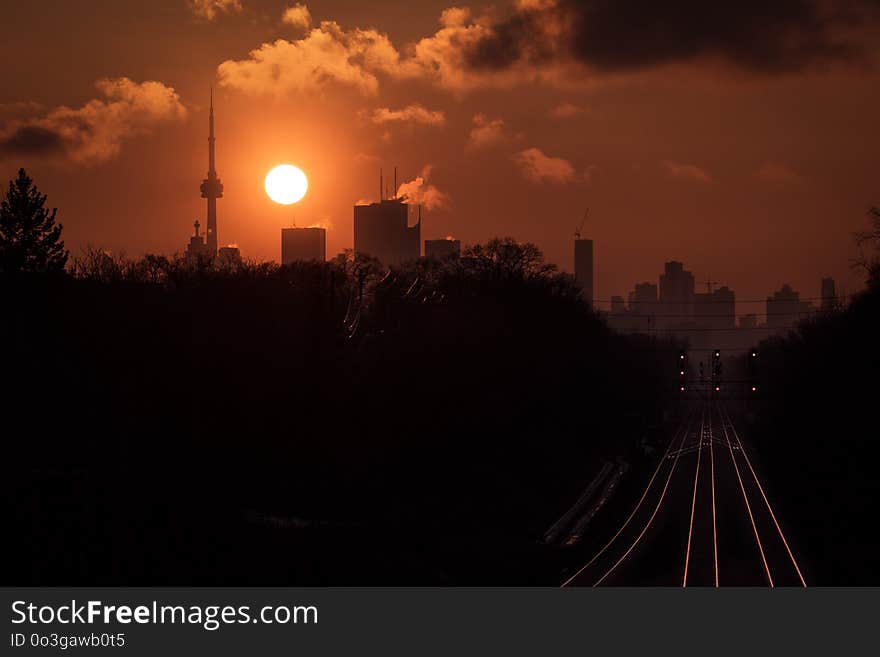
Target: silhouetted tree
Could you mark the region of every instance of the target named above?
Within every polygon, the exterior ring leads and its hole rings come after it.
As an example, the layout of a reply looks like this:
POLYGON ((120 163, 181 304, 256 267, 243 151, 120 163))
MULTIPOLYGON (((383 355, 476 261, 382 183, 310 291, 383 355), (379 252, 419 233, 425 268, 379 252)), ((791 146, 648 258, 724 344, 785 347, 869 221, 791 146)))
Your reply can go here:
POLYGON ((10 181, 8 191, 0 206, 0 271, 9 273, 22 272, 59 272, 64 270, 68 256, 61 239, 62 225, 55 223, 57 209, 48 210, 44 207, 47 196, 42 195, 22 167, 15 180, 10 181))
POLYGON ((870 223, 870 229, 856 232, 854 236, 856 243, 862 250, 860 257, 853 263, 856 267, 865 271, 868 276, 868 284, 872 286, 880 286, 880 207, 871 207, 868 212, 870 223), (866 246, 869 252, 865 253, 866 246))
POLYGON ((555 265, 545 262, 543 254, 537 246, 531 243, 521 243, 510 237, 500 238, 496 237, 488 241, 485 245, 477 244, 466 248, 462 257, 463 264, 466 268, 496 277, 505 278, 520 278, 543 277, 555 272, 555 265))

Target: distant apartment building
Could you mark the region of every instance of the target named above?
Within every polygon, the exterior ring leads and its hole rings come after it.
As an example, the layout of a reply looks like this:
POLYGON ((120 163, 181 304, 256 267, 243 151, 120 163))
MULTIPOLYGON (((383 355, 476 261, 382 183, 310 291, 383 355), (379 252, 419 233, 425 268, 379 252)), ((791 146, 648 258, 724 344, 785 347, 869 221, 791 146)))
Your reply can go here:
POLYGON ((786 284, 766 300, 767 326, 771 328, 782 329, 789 329, 802 320, 808 317, 812 309, 809 303, 800 300, 799 293, 788 284, 786 284))
POLYGON ((292 228, 283 228, 281 232, 281 265, 288 265, 296 261, 318 261, 322 262, 326 260, 326 229, 317 227, 307 228, 292 228))
POLYGON ((647 331, 656 327, 658 308, 658 285, 647 282, 643 282, 635 285, 633 290, 628 294, 628 304, 632 330, 637 331, 647 331))
POLYGON ((574 244, 574 259, 575 279, 582 289, 582 294, 585 301, 592 306, 594 298, 594 249, 593 240, 576 238, 574 244))
POLYGON ((441 260, 452 257, 459 257, 461 250, 461 241, 450 238, 438 239, 425 240, 424 245, 424 254, 426 258, 441 260))
POLYGON ((657 310, 658 294, 658 285, 647 282, 635 284, 633 291, 629 295, 629 303, 630 311, 637 314, 648 316, 656 314, 657 310))
POLYGON ((713 329, 717 330, 726 329, 732 329, 736 327, 735 301, 735 293, 725 286, 711 292, 694 294, 693 313, 693 322, 695 328, 713 329))
POLYGON ((749 313, 740 317, 738 325, 740 329, 749 330, 758 328, 758 317, 756 313, 749 313))

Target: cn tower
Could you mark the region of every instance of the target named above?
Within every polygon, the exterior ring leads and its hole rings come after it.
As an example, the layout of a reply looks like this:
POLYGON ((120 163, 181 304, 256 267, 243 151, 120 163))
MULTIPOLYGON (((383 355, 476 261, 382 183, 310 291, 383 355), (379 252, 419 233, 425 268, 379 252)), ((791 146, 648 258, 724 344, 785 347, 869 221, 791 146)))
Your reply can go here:
POLYGON ((213 99, 213 89, 211 89, 209 120, 209 132, 208 143, 209 165, 206 179, 201 183, 201 197, 207 199, 207 209, 206 246, 208 252, 212 258, 217 255, 218 247, 216 200, 223 197, 223 186, 215 171, 215 149, 213 99))

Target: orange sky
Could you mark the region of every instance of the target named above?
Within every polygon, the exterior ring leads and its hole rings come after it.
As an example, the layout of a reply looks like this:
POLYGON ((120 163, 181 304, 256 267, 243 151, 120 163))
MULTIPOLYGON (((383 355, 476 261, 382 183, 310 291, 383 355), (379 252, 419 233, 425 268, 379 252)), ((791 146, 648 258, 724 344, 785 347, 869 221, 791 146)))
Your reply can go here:
POLYGON ((673 2, 658 17, 656 3, 621 1, 632 12, 611 15, 589 0, 528 0, 498 4, 494 15, 475 3, 469 15, 444 2, 322 1, 283 15, 295 3, 270 0, 175 0, 57 3, 34 1, 5 9, 9 22, 0 55, 9 63, 0 92, 0 175, 7 181, 24 165, 58 211, 73 254, 88 243, 132 254, 183 250, 195 218, 205 219, 198 186, 205 173, 208 86, 216 85, 217 167, 226 189, 217 209, 220 243, 237 242, 246 258, 279 259, 280 227, 289 223, 328 225, 328 255, 352 245, 352 204, 376 196, 378 166, 399 166, 401 183, 423 175, 426 205, 422 238, 453 235, 468 244, 502 234, 536 242, 564 270, 572 267, 572 234, 587 206, 591 214, 583 233, 598 242, 597 298, 625 294, 637 280, 656 280, 665 259, 682 259, 700 281, 715 280, 730 285, 741 299, 761 298, 786 281, 807 296, 817 296, 820 276, 833 275, 852 292, 860 282, 848 267, 854 251, 850 234, 864 224, 867 206, 880 203, 877 52, 876 4, 866 0, 859 18, 812 12, 810 1, 777 4, 777 14, 751 1, 712 11, 713 3, 673 2), (261 185, 268 169, 282 161, 298 165, 309 175, 309 195, 291 210, 268 201, 261 185), (633 25, 661 26, 649 34, 633 25))

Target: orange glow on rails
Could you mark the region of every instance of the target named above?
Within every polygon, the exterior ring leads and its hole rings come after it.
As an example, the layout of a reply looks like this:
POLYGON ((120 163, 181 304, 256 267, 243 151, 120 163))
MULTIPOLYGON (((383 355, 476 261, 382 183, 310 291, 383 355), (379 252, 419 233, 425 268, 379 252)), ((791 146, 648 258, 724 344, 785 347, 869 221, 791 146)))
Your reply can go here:
POLYGON ((771 517, 795 569, 803 587, 807 586, 806 582, 778 522, 770 504, 746 453, 733 423, 727 413, 728 421, 734 434, 741 451, 743 454, 764 501, 770 513, 771 517))
POLYGON ((653 522, 661 506, 666 494, 671 479, 674 472, 681 453, 681 448, 690 429, 690 423, 683 436, 671 468, 664 485, 661 496, 656 505, 651 516, 642 531, 620 559, 592 586, 598 587, 628 556, 641 540, 653 522))
POLYGON ((714 440, 711 411, 709 420, 710 428, 710 439, 709 443, 710 449, 711 477, 712 518, 713 524, 713 544, 714 560, 715 588, 719 587, 718 549, 717 540, 716 506, 715 485, 714 452, 713 446, 714 440))
POLYGON ((731 458, 733 461, 736 473, 752 526, 761 558, 768 580, 770 587, 774 587, 772 576, 765 556, 759 534, 757 530, 753 515, 734 454, 725 423, 722 421, 722 426, 729 449, 731 458))
POLYGON ((689 556, 691 547, 693 530, 693 524, 695 512, 695 505, 698 487, 700 469, 702 445, 703 441, 703 433, 705 426, 705 421, 701 418, 701 423, 698 447, 698 457, 695 471, 693 493, 691 514, 690 519, 685 563, 682 583, 682 587, 686 589, 687 583, 688 570, 689 562, 689 556))
MULTIPOLYGON (((670 452, 676 436, 674 435, 658 465, 651 477, 645 489, 636 505, 625 521, 614 535, 592 559, 564 582, 561 587, 567 586, 602 555, 614 542, 628 525, 641 506, 663 464, 666 460, 670 452)), ((689 416, 685 436, 690 425, 690 418, 689 416)), ((683 444, 684 437, 679 445, 679 450, 683 444)))

